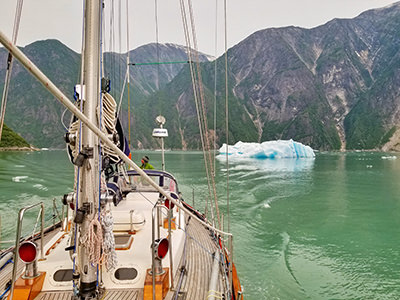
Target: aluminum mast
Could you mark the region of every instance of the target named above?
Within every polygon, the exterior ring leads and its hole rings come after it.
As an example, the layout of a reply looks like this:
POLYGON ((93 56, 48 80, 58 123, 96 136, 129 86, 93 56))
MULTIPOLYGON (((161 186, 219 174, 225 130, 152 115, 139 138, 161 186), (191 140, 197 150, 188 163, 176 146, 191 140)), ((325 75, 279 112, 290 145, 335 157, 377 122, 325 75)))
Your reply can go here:
MULTIPOLYGON (((99 128, 99 124, 96 112, 101 94, 100 89, 100 46, 101 12, 102 1, 98 0, 87 0, 85 6, 84 27, 84 45, 83 56, 84 60, 83 71, 83 98, 82 102, 84 115, 94 124, 99 128)), ((99 190, 99 155, 98 151, 99 141, 98 137, 86 126, 82 123, 81 142, 81 152, 85 158, 84 163, 80 170, 79 189, 77 192, 79 201, 79 209, 83 209, 84 213, 83 221, 80 227, 80 236, 84 236, 88 231, 91 220, 94 218, 98 208, 99 190)), ((79 249, 78 253, 80 278, 79 293, 81 299, 89 298, 94 296, 96 292, 97 280, 97 265, 93 265, 89 261, 88 248, 79 241, 78 244, 79 249)))

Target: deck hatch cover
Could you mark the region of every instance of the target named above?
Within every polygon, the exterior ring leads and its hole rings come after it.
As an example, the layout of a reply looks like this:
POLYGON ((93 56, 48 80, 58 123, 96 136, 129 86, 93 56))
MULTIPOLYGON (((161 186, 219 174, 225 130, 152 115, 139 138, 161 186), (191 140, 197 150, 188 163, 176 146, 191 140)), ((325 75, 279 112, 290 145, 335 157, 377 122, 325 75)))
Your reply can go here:
POLYGON ((120 268, 116 270, 114 274, 115 278, 119 280, 132 280, 136 278, 138 274, 138 271, 134 268, 120 268))
POLYGON ((115 240, 115 248, 129 248, 131 242, 131 239, 133 239, 133 237, 131 235, 127 234, 123 235, 116 235, 114 236, 115 240))
POLYGON ((57 271, 56 271, 53 276, 54 280, 58 282, 61 282, 72 281, 73 270, 71 269, 62 269, 57 271))

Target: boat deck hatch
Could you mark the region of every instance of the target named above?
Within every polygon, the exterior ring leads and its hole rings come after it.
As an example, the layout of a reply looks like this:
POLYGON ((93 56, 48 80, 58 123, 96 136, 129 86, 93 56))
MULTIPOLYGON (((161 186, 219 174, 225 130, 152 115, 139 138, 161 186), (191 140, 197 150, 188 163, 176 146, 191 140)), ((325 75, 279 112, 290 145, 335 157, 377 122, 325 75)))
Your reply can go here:
POLYGON ((53 276, 53 277, 55 281, 60 282, 70 281, 72 280, 73 270, 71 269, 63 269, 56 271, 53 276))
POLYGON ((134 268, 120 268, 116 270, 114 274, 115 278, 119 280, 132 280, 136 278, 138 274, 138 271, 134 268))
POLYGON ((133 236, 129 234, 120 234, 114 236, 115 242, 115 249, 118 250, 127 250, 130 248, 133 241, 133 236))

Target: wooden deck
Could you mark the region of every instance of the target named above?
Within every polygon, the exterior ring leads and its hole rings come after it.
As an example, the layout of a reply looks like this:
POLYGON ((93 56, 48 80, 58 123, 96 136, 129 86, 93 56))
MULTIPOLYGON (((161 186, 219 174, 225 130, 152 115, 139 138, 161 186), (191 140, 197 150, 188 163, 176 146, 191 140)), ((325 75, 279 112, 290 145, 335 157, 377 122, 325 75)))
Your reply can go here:
MULTIPOLYGON (((14 264, 13 263, 9 263, 1 270, 0 275, 0 295, 3 294, 3 293, 6 289, 7 284, 11 281, 12 277, 12 273, 14 264)), ((45 244, 58 233, 60 229, 61 228, 57 227, 53 229, 55 230, 50 230, 44 234, 44 244, 45 244)), ((17 268, 17 278, 21 275, 24 270, 25 266, 25 265, 19 258, 17 268)), ((40 248, 40 239, 37 239, 36 241, 38 245, 39 250, 40 248)), ((3 297, 3 299, 6 299, 6 293, 3 297)), ((7 252, 11 250, 9 249, 5 251, 3 252, 7 252)))
MULTIPOLYGON (((176 289, 180 279, 180 269, 185 267, 185 276, 183 277, 182 284, 179 294, 176 292, 167 294, 166 299, 177 299, 182 300, 187 299, 207 299, 209 287, 209 283, 211 275, 213 262, 213 253, 217 250, 217 246, 212 240, 209 230, 207 229, 197 221, 191 218, 186 229, 188 234, 187 238, 186 255, 183 256, 178 269, 178 274, 175 275, 174 280, 175 287, 176 289)), ((222 278, 220 278, 219 289, 221 292, 222 282, 222 278)))
MULTIPOLYGON (((173 291, 169 291, 166 297, 167 300, 177 299, 180 300, 186 300, 207 299, 212 268, 213 260, 213 254, 217 251, 217 247, 210 234, 209 230, 194 219, 190 218, 187 224, 186 230, 187 234, 186 245, 186 249, 179 264, 178 270, 174 277, 174 287, 173 291), (180 289, 178 293, 177 289, 180 283, 180 289)), ((139 300, 143 299, 143 289, 120 289, 118 290, 107 290, 101 299, 104 300, 139 300)), ((52 291, 50 292, 42 292, 35 298, 38 300, 70 300, 72 296, 72 291, 52 291)), ((13 264, 8 264, 0 274, 0 291, 4 291, 4 287, 11 278, 13 264)), ((18 264, 18 273, 21 274, 24 266, 22 262, 18 264)), ((219 282, 219 291, 222 291, 223 282, 220 275, 219 282)))
MULTIPOLYGON (((143 299, 143 289, 125 289, 123 290, 110 290, 106 291, 105 295, 100 299, 104 300, 139 300, 143 299)), ((64 291, 60 292, 52 292, 40 293, 36 299, 37 300, 70 300, 73 295, 72 291, 64 291)))

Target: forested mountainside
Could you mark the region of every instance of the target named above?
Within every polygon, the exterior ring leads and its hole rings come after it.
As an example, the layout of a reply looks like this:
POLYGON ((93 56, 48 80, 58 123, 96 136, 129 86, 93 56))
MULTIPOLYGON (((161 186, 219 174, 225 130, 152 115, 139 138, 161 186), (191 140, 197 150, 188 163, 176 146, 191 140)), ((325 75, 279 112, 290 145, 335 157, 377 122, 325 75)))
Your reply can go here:
POLYGON ((2 134, 2 138, 0 142, 0 150, 6 148, 8 149, 13 148, 11 149, 18 148, 24 148, 28 147, 29 148, 31 147, 29 143, 28 143, 20 136, 5 125, 4 125, 2 134))
MULTIPOLYGON (((34 78, 16 61, 13 67, 5 123, 16 131, 29 142, 39 147, 49 147, 60 148, 64 147, 63 137, 65 133, 61 120, 64 109, 60 103, 34 78)), ((21 49, 66 95, 73 99, 74 86, 80 82, 80 54, 73 51, 57 40, 45 40, 35 42, 21 49)), ((130 93, 132 110, 136 112, 135 107, 139 107, 148 97, 171 81, 185 65, 184 62, 179 64, 131 66, 131 78, 130 93)), ((126 72, 126 54, 105 53, 104 57, 106 74, 111 80, 112 93, 118 103, 126 72)), ((157 51, 156 44, 149 44, 130 51, 130 63, 157 63, 157 51)), ((160 61, 187 61, 186 51, 184 47, 172 44, 160 44, 158 48, 158 54, 160 61)), ((3 92, 8 53, 4 48, 0 48, 0 78, 4 78, 0 83, 0 92, 3 92)), ((123 114, 126 118, 127 93, 125 92, 122 104, 123 114)), ((70 116, 68 112, 64 117, 63 123, 69 125, 70 116)), ((200 53, 200 61, 207 61, 208 57, 200 53)))
MULTIPOLYGON (((400 111, 400 3, 365 12, 353 19, 335 19, 316 28, 306 29, 295 27, 275 28, 258 31, 228 50, 230 123, 229 134, 230 144, 239 141, 262 141, 276 139, 293 139, 320 150, 345 149, 376 149, 385 146, 386 150, 397 149, 400 111)), ((150 137, 155 117, 161 113, 166 116, 170 137, 166 140, 167 147, 178 149, 199 149, 200 141, 188 63, 164 65, 136 65, 131 68, 131 81, 132 139, 134 147, 145 148, 157 147, 157 142, 150 137)), ((35 145, 59 147, 63 145, 63 129, 59 120, 63 109, 45 90, 20 67, 16 66, 12 81, 6 123, 35 145)), ((75 83, 79 81, 79 66, 80 56, 57 41, 49 40, 34 43, 22 49, 67 94, 71 95, 75 83)), ((218 146, 225 140, 224 121, 224 57, 219 57, 217 61, 217 135, 218 146)), ((105 61, 112 85, 114 95, 118 95, 123 83, 126 67, 126 56, 108 52, 105 56, 105 61)), ((214 62, 203 55, 201 64, 205 90, 209 128, 213 128, 214 62)), ((137 48, 130 52, 130 61, 136 63, 157 62, 157 49, 155 43, 137 48)), ((160 61, 187 61, 185 49, 181 46, 168 44, 159 46, 160 61)), ((5 49, 0 49, 0 77, 4 78, 6 55, 5 49)), ((125 91, 122 107, 122 123, 127 124, 127 104, 125 91)))

